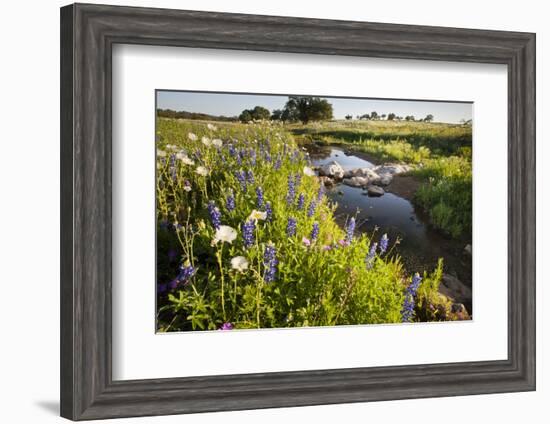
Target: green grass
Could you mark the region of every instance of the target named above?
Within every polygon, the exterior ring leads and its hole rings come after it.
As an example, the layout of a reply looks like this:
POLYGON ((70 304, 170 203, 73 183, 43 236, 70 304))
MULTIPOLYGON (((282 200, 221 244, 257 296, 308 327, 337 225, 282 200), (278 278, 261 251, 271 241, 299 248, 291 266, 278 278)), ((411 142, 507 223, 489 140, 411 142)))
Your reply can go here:
POLYGON ((412 278, 405 274, 395 245, 386 252, 377 251, 370 261, 366 262, 372 242, 378 242, 381 234, 355 234, 350 243, 345 243, 346 232, 336 224, 333 214, 334 208, 322 194, 318 179, 303 172, 308 162, 291 135, 283 126, 272 124, 216 123, 217 129, 209 128, 205 122, 158 118, 157 123, 157 223, 158 331, 175 331, 216 329, 229 322, 236 328, 264 328, 400 322, 405 290, 412 278), (253 210, 266 211, 265 201, 271 203, 272 219, 258 220, 254 230, 254 242, 247 246, 243 228, 253 210), (216 240, 216 228, 207 207, 211 201, 221 215, 221 224, 235 229, 236 237, 231 243, 216 240), (252 171, 254 181, 243 187, 235 173, 252 171), (246 270, 232 269, 232 259, 243 256, 249 264, 246 270), (182 267, 195 272, 171 287, 182 267), (296 219, 296 234, 288 237, 287 230, 289 218, 296 219), (206 145, 201 142, 202 136, 220 140, 221 146, 206 145), (289 180, 294 182, 298 179, 295 195, 289 203, 289 180), (264 204, 258 205, 257 188, 263 190, 264 204), (208 176, 197 174, 198 166, 208 169, 208 176), (296 201, 302 193, 304 197, 304 207, 300 209, 296 201), (277 263, 265 259, 273 249, 277 263), (228 198, 234 195, 235 209, 228 206, 228 198), (315 224, 320 229, 314 241, 312 234, 315 224), (274 267, 276 271, 274 280, 269 273, 274 267))
POLYGON ((321 124, 316 123, 305 125, 294 124, 289 127, 302 143, 314 141, 330 144, 341 144, 365 153, 382 162, 401 162, 415 165, 415 169, 409 173, 421 179, 422 184, 415 197, 415 203, 427 211, 432 225, 454 238, 471 239, 472 189, 472 150, 472 126, 436 123, 377 121, 335 121, 321 124))

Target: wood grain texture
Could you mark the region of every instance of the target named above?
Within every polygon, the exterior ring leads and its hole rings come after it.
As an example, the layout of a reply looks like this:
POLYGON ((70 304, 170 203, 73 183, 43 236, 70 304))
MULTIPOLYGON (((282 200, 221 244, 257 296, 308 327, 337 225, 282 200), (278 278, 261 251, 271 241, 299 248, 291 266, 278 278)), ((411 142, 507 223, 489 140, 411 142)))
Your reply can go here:
POLYGON ((61 415, 74 420, 325 404, 535 390, 535 34, 281 17, 76 4, 61 8, 61 415), (507 64, 509 73, 509 221, 508 277, 509 297, 509 359, 501 361, 363 368, 129 381, 111 381, 111 227, 112 223, 111 200, 111 66, 112 46, 116 43, 212 48, 336 55, 507 64))

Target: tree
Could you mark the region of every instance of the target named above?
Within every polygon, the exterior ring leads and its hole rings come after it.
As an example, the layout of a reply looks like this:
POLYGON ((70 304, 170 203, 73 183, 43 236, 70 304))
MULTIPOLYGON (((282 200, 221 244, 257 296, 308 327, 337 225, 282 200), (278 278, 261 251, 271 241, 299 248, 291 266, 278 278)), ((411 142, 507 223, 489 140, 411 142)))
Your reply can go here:
POLYGON ((253 120, 252 116, 249 110, 244 110, 239 116, 239 120, 243 122, 248 122, 253 120))
POLYGON ((347 120, 349 120, 353 119, 353 116, 348 114, 348 115, 345 116, 346 121, 347 120))
POLYGON ((382 114, 381 117, 381 119, 385 119, 387 115, 386 114, 382 114))
POLYGON ((416 118, 412 115, 408 115, 405 117, 405 121, 414 121, 415 119, 416 118))
POLYGON ((282 120, 283 111, 280 109, 276 109, 275 111, 274 109, 271 115, 271 120, 282 120))
POLYGON ((365 119, 366 120, 370 120, 370 118, 371 118, 369 114, 365 114, 360 117, 361 120, 365 119))
POLYGON ((377 112, 376 111, 372 111, 370 115, 370 119, 375 120, 377 120, 379 117, 377 112))
POLYGON ((425 122, 432 122, 434 118, 435 117, 431 114, 428 114, 424 119, 425 122))
POLYGON ((300 96, 290 96, 285 106, 285 109, 283 115, 289 118, 286 120, 295 121, 300 121, 305 124, 311 121, 315 121, 328 120, 333 118, 333 106, 326 100, 318 97, 300 96))
POLYGON ((395 113, 389 113, 387 117, 388 120, 392 120, 396 119, 396 117, 395 113))
POLYGON ((252 109, 247 109, 243 111, 239 117, 239 121, 240 120, 244 122, 248 122, 252 120, 266 120, 270 118, 271 114, 268 109, 261 106, 257 106, 252 109))

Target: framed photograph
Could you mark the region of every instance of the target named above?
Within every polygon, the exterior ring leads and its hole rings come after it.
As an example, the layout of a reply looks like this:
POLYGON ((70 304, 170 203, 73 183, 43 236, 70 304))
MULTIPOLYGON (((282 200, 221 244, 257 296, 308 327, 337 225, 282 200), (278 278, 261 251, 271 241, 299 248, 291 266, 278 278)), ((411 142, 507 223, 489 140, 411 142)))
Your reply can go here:
POLYGON ((80 420, 535 390, 535 34, 526 33, 79 4, 61 8, 61 416, 80 420))

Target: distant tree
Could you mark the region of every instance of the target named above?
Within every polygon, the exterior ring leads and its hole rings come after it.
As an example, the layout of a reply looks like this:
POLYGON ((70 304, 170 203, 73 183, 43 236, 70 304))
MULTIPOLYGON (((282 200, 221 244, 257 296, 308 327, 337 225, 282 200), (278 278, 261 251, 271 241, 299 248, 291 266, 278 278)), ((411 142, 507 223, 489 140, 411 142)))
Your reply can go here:
POLYGON ((266 120, 270 119, 271 114, 268 109, 261 106, 257 106, 252 109, 247 109, 243 111, 239 117, 239 120, 246 122, 253 120, 266 120))
POLYGON ((353 116, 348 114, 348 115, 345 116, 345 119, 348 120, 352 120, 353 118, 353 116))
POLYGON ((396 119, 396 117, 395 113, 389 113, 387 117, 388 120, 392 120, 396 119))
POLYGON ((239 120, 243 122, 248 122, 253 120, 252 115, 250 112, 250 110, 244 110, 239 116, 239 120))
POLYGON ((283 116, 287 116, 289 121, 300 121, 305 124, 311 121, 319 121, 333 119, 333 106, 326 100, 318 97, 300 96, 290 96, 284 108, 283 116))
POLYGON ((378 120, 379 117, 377 112, 376 111, 372 111, 370 115, 370 119, 374 120, 378 120))
POLYGON ((385 119, 387 115, 385 114, 383 114, 379 117, 381 117, 381 119, 385 119))
POLYGON ((424 119, 425 122, 432 122, 434 118, 435 117, 431 114, 428 114, 424 119))
POLYGON ((415 119, 416 118, 412 115, 408 115, 406 116, 405 117, 405 121, 414 121, 415 119))
POLYGON ((372 117, 368 114, 365 114, 361 115, 360 119, 363 120, 370 120, 371 118, 372 117))
POLYGON ((275 111, 274 109, 271 115, 271 120, 282 120, 283 111, 280 109, 276 109, 275 111))

